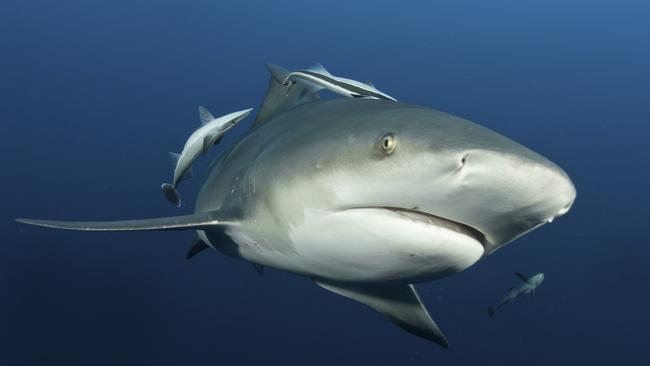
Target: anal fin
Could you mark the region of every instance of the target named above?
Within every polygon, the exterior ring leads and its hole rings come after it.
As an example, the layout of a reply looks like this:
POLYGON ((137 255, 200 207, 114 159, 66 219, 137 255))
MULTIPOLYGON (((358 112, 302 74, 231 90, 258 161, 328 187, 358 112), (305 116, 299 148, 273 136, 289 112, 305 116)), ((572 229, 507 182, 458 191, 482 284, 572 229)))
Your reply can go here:
POLYGON ((444 348, 448 348, 448 342, 445 336, 430 316, 420 299, 414 286, 410 284, 383 284, 379 285, 369 284, 354 284, 314 280, 321 287, 340 295, 367 305, 381 313, 394 323, 408 332, 438 344, 444 348))
MULTIPOLYGON (((172 167, 175 171, 182 154, 175 153, 173 152, 169 152, 169 156, 172 167)), ((193 172, 191 166, 183 173, 178 182, 182 181, 193 178, 193 172)))

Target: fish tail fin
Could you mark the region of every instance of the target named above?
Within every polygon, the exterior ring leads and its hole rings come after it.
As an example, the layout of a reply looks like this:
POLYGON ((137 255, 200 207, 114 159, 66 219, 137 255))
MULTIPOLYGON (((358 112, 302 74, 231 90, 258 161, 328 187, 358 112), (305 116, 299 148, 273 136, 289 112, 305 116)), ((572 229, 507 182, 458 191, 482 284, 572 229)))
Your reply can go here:
POLYGON ((181 198, 179 194, 174 185, 168 183, 164 183, 160 186, 166 199, 170 202, 174 204, 179 207, 181 206, 181 198))
POLYGON ((494 316, 496 312, 496 307, 494 306, 488 306, 488 314, 490 318, 494 318, 494 316))

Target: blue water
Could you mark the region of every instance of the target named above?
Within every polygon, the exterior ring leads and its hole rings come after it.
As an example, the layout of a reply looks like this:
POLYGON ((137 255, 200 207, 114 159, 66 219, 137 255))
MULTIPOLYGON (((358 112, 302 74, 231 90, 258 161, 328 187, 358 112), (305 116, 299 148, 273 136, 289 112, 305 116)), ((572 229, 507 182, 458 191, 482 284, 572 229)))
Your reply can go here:
MULTIPOLYGON (((639 1, 365 1, 361 2, 249 1, 47 1, 3 0, 0 12, 0 162, 2 173, 0 269, 0 365, 165 365, 170 364, 385 365, 577 365, 650 365, 647 343, 650 320, 648 220, 650 84, 650 7, 639 1), (210 252, 186 262, 184 254, 195 235, 190 232, 93 234, 51 231, 15 224, 13 217, 109 219, 173 215, 190 212, 200 179, 181 186, 189 205, 179 211, 164 200, 158 186, 172 175, 166 152, 180 149, 186 136, 198 125, 197 106, 201 103, 218 115, 261 104, 268 78, 265 61, 297 69, 320 61, 335 74, 373 82, 381 89, 405 102, 424 105, 468 118, 504 134, 550 158, 570 173, 579 195, 570 214, 526 236, 458 275, 420 286, 421 296, 452 345, 448 351, 397 329, 372 310, 322 290, 306 279, 269 269, 261 278, 248 264, 210 252), (514 271, 547 274, 534 300, 518 299, 489 320, 485 310, 517 282, 514 271)), ((247 128, 241 124, 218 148, 232 144, 247 128)), ((209 159, 202 159, 195 170, 205 172, 209 159)))

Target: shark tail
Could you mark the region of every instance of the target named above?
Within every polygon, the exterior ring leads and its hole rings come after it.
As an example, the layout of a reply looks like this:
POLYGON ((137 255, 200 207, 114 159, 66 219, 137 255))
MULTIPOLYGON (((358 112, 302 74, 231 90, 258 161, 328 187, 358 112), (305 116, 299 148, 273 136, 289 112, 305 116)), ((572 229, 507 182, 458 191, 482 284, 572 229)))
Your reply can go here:
POLYGON ((168 183, 164 183, 160 186, 166 199, 170 202, 174 204, 179 207, 181 206, 181 199, 180 195, 176 189, 174 185, 168 183))
POLYGON ((496 307, 494 306, 488 306, 488 314, 490 318, 494 318, 494 316, 496 312, 496 307))

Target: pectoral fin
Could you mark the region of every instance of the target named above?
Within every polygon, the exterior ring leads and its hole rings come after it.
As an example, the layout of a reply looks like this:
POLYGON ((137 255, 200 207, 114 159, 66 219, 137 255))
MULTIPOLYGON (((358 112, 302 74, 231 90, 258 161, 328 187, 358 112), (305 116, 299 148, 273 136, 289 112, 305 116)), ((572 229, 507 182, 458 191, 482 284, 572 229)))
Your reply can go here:
POLYGON ((207 153, 209 149, 217 143, 223 135, 219 133, 214 133, 216 134, 206 136, 204 137, 202 149, 202 153, 205 154, 207 153))
POLYGON ((50 228, 58 229, 82 231, 141 231, 164 230, 204 230, 208 228, 213 228, 217 226, 233 225, 237 225, 237 219, 232 216, 220 211, 199 213, 189 215, 146 219, 115 221, 66 221, 40 220, 19 218, 15 221, 26 224, 50 228))
POLYGON ((390 284, 378 285, 338 283, 315 280, 316 284, 332 292, 367 305, 383 314, 391 321, 408 332, 436 343, 444 348, 448 347, 447 339, 430 316, 420 299, 413 285, 401 284, 390 284))
POLYGON ((517 272, 515 272, 515 275, 519 278, 524 282, 528 282, 529 279, 528 276, 525 275, 521 273, 517 272))

